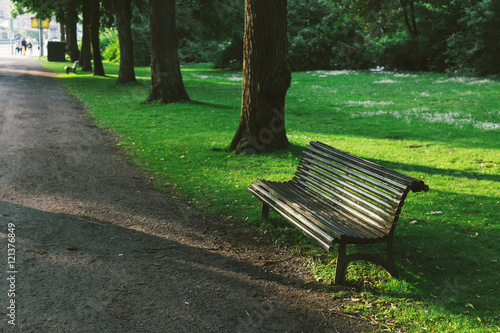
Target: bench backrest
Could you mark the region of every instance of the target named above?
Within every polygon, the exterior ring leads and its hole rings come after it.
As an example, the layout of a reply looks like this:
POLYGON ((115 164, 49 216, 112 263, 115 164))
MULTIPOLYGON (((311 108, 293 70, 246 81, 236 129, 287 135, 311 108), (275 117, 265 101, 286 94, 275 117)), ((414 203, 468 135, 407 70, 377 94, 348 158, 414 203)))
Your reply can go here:
POLYGON ((343 234, 357 238, 376 238, 386 236, 393 228, 397 220, 407 194, 411 190, 415 192, 428 190, 427 186, 421 181, 342 151, 319 142, 312 142, 305 149, 302 155, 297 172, 293 180, 299 185, 319 198, 331 208, 329 214, 338 222, 346 221, 347 228, 343 234), (353 223, 355 227, 353 232, 353 223))

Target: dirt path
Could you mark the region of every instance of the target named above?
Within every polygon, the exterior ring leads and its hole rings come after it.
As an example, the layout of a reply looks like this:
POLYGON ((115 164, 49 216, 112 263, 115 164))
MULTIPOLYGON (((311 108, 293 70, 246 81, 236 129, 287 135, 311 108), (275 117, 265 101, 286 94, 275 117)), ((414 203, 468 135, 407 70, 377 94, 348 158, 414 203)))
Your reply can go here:
POLYGON ((263 240, 256 242, 262 235, 239 223, 203 219, 202 215, 186 203, 167 199, 148 185, 143 174, 124 163, 117 151, 106 144, 112 138, 92 125, 80 103, 67 95, 51 73, 32 60, 1 57, 0 62, 0 268, 1 332, 296 332, 356 332, 360 329, 348 323, 345 317, 336 315, 336 304, 324 293, 306 290, 318 288, 299 263, 287 253, 263 240))

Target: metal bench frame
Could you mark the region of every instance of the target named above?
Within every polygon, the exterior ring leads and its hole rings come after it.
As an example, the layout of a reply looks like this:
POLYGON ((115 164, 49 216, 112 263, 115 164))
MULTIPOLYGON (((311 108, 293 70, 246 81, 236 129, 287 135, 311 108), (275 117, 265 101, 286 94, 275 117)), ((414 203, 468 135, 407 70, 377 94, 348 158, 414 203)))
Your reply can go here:
POLYGON ((66 74, 70 74, 68 73, 72 72, 74 73, 77 74, 76 71, 77 66, 79 62, 80 61, 76 61, 74 62, 72 67, 66 66, 65 65, 66 74))
POLYGON ((394 231, 399 214, 409 191, 415 192, 428 191, 428 186, 423 181, 403 174, 319 142, 312 142, 305 149, 302 155, 294 178, 286 182, 277 182, 258 179, 248 190, 263 202, 261 219, 268 220, 270 208, 280 215, 328 251, 332 251, 335 245, 339 244, 335 277, 335 284, 344 284, 348 264, 353 261, 366 260, 381 266, 393 276, 398 277, 393 254, 393 239, 394 231), (346 255, 346 244, 370 244, 385 242, 387 246, 385 259, 368 254, 358 253, 346 255))

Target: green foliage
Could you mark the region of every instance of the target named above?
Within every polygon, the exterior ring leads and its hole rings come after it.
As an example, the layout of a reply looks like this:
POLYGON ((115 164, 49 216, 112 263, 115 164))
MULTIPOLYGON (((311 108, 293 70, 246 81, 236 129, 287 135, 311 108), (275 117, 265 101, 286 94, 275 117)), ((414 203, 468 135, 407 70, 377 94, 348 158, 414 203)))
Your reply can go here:
POLYGON ((234 56, 235 41, 234 35, 241 39, 243 35, 243 18, 244 4, 240 1, 185 0, 178 0, 177 10, 177 23, 179 42, 179 58, 182 63, 205 62, 209 62, 216 63, 217 67, 227 68, 235 65, 235 62, 228 63, 225 58, 230 58, 234 56))
MULTIPOLYGON (((245 190, 254 179, 289 180, 295 172, 301 150, 309 141, 319 140, 423 180, 431 187, 428 193, 409 193, 395 232, 395 255, 401 279, 392 279, 379 267, 359 262, 348 267, 347 286, 330 288, 330 292, 346 314, 368 320, 381 331, 426 332, 499 332, 498 308, 500 267, 498 261, 500 230, 498 224, 500 217, 500 145, 498 139, 500 116, 498 106, 500 83, 492 80, 466 77, 449 78, 444 74, 354 71, 322 71, 294 73, 287 97, 286 126, 291 146, 290 150, 256 156, 240 156, 213 149, 228 146, 238 124, 241 99, 241 72, 212 70, 206 64, 183 68, 183 78, 188 91, 195 102, 164 105, 143 104, 150 83, 149 68, 136 68, 139 85, 118 87, 114 84, 119 66, 105 63, 108 77, 102 78, 86 74, 60 77, 60 82, 88 106, 90 114, 100 126, 120 135, 119 145, 131 163, 145 170, 157 188, 174 197, 181 197, 195 205, 208 216, 224 214, 225 218, 252 223, 281 243, 308 256, 319 252, 321 260, 310 260, 310 267, 317 279, 329 283, 333 276, 335 252, 329 254, 313 250, 310 242, 273 213, 271 223, 259 224, 260 203, 245 190)), ((384 249, 374 245, 362 248, 377 254, 384 249)), ((57 71, 62 71, 61 63, 44 63, 57 71)), ((356 251, 352 246, 347 252, 356 251)))
POLYGON ((500 63, 498 59, 500 52, 500 2, 492 0, 483 0, 474 2, 473 6, 467 6, 463 3, 461 9, 463 14, 458 21, 460 30, 455 33, 448 38, 448 48, 447 53, 449 56, 449 71, 459 73, 469 73, 482 75, 491 74, 500 74, 500 63))
POLYGON ((133 24, 132 27, 133 51, 134 51, 134 62, 135 66, 149 66, 151 62, 150 36, 149 23, 145 23, 143 24, 133 24))
POLYGON ((120 53, 118 33, 116 29, 106 29, 100 35, 100 43, 101 53, 104 59, 111 62, 118 63, 120 62, 120 53))
POLYGON ((179 59, 181 63, 197 63, 201 62, 204 63, 212 61, 215 57, 215 54, 218 47, 217 43, 214 41, 205 41, 197 39, 193 40, 187 39, 181 39, 179 46, 179 59))
POLYGON ((243 42, 241 37, 237 34, 235 34, 232 40, 223 47, 223 49, 217 52, 214 63, 214 68, 232 69, 235 70, 242 69, 243 65, 243 42))
POLYGON ((328 69, 343 68, 358 69, 378 65, 401 70, 467 72, 478 75, 496 74, 500 73, 500 62, 496 61, 500 50, 500 2, 492 0, 459 0, 455 1, 437 0, 433 1, 415 0, 408 0, 404 2, 398 0, 378 1, 335 0, 331 2, 318 0, 298 1, 290 0, 289 5, 289 60, 291 67, 295 70, 328 69))
POLYGON ((367 69, 372 63, 365 42, 364 37, 360 32, 360 25, 348 15, 344 7, 334 7, 325 1, 290 1, 288 10, 289 40, 289 48, 288 61, 292 70, 339 69, 345 68, 354 69, 367 69))

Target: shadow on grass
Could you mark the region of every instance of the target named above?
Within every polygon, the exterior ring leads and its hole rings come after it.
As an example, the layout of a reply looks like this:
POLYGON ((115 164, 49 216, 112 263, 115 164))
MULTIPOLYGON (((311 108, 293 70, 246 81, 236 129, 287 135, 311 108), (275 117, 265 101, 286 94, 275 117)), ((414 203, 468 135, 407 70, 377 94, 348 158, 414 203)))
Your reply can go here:
POLYGON ((230 106, 212 103, 203 102, 201 101, 192 100, 190 101, 180 102, 182 103, 200 106, 207 107, 215 108, 219 109, 232 110, 236 108, 234 106, 230 106))
POLYGON ((424 166, 402 163, 391 162, 383 160, 373 159, 366 159, 373 162, 392 169, 400 170, 404 173, 409 172, 420 172, 432 175, 453 176, 476 180, 488 180, 498 182, 500 182, 500 175, 495 174, 491 174, 471 172, 466 172, 462 170, 458 169, 444 169, 432 167, 424 166))

